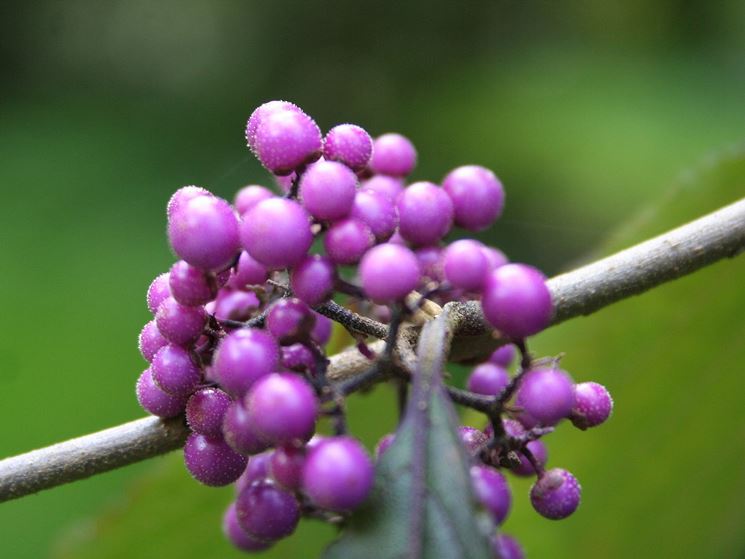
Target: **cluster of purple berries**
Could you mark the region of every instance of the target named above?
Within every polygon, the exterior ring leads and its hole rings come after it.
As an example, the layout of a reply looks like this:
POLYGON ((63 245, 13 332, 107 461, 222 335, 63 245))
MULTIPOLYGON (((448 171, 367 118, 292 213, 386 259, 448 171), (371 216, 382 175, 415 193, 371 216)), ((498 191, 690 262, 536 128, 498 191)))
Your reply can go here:
MULTIPOLYGON (((325 347, 331 335, 331 321, 315 311, 341 293, 358 300, 357 308, 388 323, 395 312, 403 320, 413 311, 406 298, 418 290, 437 302, 479 299, 486 319, 505 337, 517 342, 544 329, 551 322, 552 304, 544 275, 534 267, 510 263, 500 251, 469 238, 445 244, 443 240, 454 225, 473 232, 487 228, 503 213, 504 187, 492 172, 475 164, 454 169, 438 184, 423 181, 405 185, 418 157, 413 144, 401 134, 388 133, 373 140, 365 130, 353 124, 336 125, 323 136, 313 119, 292 103, 273 100, 255 109, 245 129, 246 143, 284 192, 281 196, 258 184, 241 188, 232 205, 201 187, 187 186, 175 191, 167 206, 169 244, 179 259, 168 272, 156 277, 147 292, 147 304, 154 317, 142 330, 138 346, 150 365, 137 381, 137 399, 147 412, 165 418, 184 414, 191 432, 184 448, 185 467, 196 480, 213 487, 236 483, 237 497, 224 516, 223 530, 234 546, 247 551, 263 550, 292 533, 303 515, 329 519, 342 518, 365 500, 373 484, 374 465, 361 443, 346 434, 342 420, 336 424, 334 437, 315 435, 319 417, 343 415, 343 407, 326 375, 325 347), (357 282, 342 280, 341 268, 355 265, 357 282)), ((538 512, 552 519, 570 515, 579 502, 579 484, 565 470, 542 470, 547 456, 540 437, 565 416, 583 429, 601 422, 610 414, 610 398, 604 388, 592 383, 573 385, 567 374, 555 368, 530 368, 510 377, 506 369, 513 358, 514 346, 497 349, 491 361, 476 368, 469 380, 470 392, 499 398, 505 391, 516 394, 503 408, 511 415, 490 433, 462 427, 462 437, 475 461, 472 470, 474 491, 499 526, 508 514, 512 498, 500 469, 506 466, 517 475, 539 475, 530 497, 538 512)), ((501 534, 494 541, 496 555, 508 559, 524 557, 518 543, 501 534)), ((391 434, 377 448, 380 456, 393 438, 391 434)))

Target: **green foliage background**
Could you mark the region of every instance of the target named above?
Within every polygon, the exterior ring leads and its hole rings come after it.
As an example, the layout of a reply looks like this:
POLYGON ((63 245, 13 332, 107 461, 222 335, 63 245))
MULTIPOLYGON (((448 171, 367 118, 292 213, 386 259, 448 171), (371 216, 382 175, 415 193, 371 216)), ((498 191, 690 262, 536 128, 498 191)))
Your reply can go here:
MULTIPOLYGON (((554 274, 584 258, 662 231, 745 193, 741 145, 745 112, 745 9, 740 1, 525 2, 379 3, 364 10, 351 2, 119 1, 100 3, 77 0, 70 2, 4 3, 0 10, 0 53, 5 67, 0 92, 0 244, 4 258, 0 280, 0 456, 11 455, 141 416, 132 389, 142 366, 135 338, 148 317, 143 294, 150 280, 173 262, 164 236, 164 207, 170 193, 183 184, 201 184, 228 198, 244 183, 268 180, 242 143, 242 126, 253 107, 270 97, 294 100, 326 128, 341 121, 358 122, 375 134, 394 129, 412 137, 422 158, 415 177, 437 180, 455 165, 472 162, 491 166, 504 181, 508 197, 507 213, 486 238, 516 259, 534 263, 554 274)), ((550 440, 551 462, 576 472, 585 490, 582 508, 573 518, 556 524, 539 518, 529 508, 526 483, 515 483, 515 510, 504 528, 522 539, 531 557, 736 557, 745 555, 745 409, 741 404, 745 355, 745 269, 739 261, 724 263, 656 291, 546 332, 534 344, 539 353, 567 352, 564 363, 577 379, 606 382, 616 397, 618 411, 608 426, 582 434, 564 425, 550 440)), ((231 491, 198 487, 184 471, 176 454, 0 506, 0 556, 18 558, 210 557, 235 555, 219 534, 219 517, 231 491)), ((353 397, 351 426, 369 445, 394 424, 390 392, 383 386, 370 396, 353 397)), ((309 522, 272 555, 313 557, 334 534, 329 528, 309 522)))

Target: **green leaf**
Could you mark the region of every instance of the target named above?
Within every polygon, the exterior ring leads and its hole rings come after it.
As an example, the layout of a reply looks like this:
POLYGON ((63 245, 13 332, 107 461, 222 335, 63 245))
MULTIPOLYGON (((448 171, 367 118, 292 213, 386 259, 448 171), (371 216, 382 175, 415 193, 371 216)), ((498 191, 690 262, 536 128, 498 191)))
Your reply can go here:
POLYGON ((457 418, 442 385, 443 355, 447 342, 447 317, 445 313, 423 328, 418 350, 418 367, 404 419, 396 434, 395 441, 378 463, 373 494, 363 508, 354 513, 342 537, 330 546, 325 557, 331 559, 374 557, 380 559, 409 558, 450 559, 454 557, 480 559, 491 556, 487 536, 491 528, 488 518, 477 506, 472 495, 467 460, 456 430, 457 418))

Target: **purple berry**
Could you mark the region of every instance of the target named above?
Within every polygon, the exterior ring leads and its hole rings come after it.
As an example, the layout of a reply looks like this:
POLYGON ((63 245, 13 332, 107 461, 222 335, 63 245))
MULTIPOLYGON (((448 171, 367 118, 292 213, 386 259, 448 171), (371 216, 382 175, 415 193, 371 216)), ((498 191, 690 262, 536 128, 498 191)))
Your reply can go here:
POLYGON ((194 432, 213 438, 221 438, 223 420, 226 412, 231 403, 231 399, 228 394, 216 388, 203 388, 193 393, 186 404, 186 419, 190 429, 194 432))
POLYGON ((360 262, 359 269, 360 280, 365 294, 375 302, 381 304, 405 299, 406 295, 418 286, 420 279, 420 270, 419 263, 414 253, 405 247, 390 243, 385 243, 369 249, 360 262))
POLYGON ((493 270, 510 262, 509 261, 505 254, 501 251, 493 247, 483 246, 482 249, 486 258, 488 262, 488 269, 493 270))
POLYGON ((155 318, 158 329, 163 336, 173 344, 182 345, 191 344, 199 338, 207 321, 207 315, 203 307, 189 307, 181 305, 172 297, 168 297, 160 304, 155 318))
POLYGON ((316 312, 315 314, 316 318, 315 324, 310 336, 319 346, 325 346, 330 340, 332 335, 333 325, 332 321, 328 318, 316 312))
POLYGON ((473 231, 479 231, 487 228, 501 215, 504 204, 504 191, 501 183, 491 171, 483 167, 474 165, 468 165, 454 169, 443 179, 443 187, 452 200, 453 204, 456 224, 465 229, 473 231))
MULTIPOLYGON (((545 442, 538 440, 528 442, 526 446, 541 469, 547 462, 548 454, 545 442)), ((531 463, 523 453, 518 450, 516 453, 520 461, 519 465, 511 468, 511 470, 515 475, 523 477, 531 476, 536 474, 536 471, 531 463)))
POLYGON ((277 448, 272 454, 269 465, 269 472, 271 476, 280 487, 292 491, 299 490, 301 482, 303 468, 305 461, 305 449, 295 445, 284 445, 277 448))
POLYGON ((522 264, 507 264, 488 273, 483 289, 482 304, 484 315, 491 324, 503 334, 512 338, 518 339, 533 335, 547 327, 550 322, 553 310, 551 296, 545 281, 545 277, 538 269, 522 264))
POLYGON ((468 378, 467 385, 468 390, 480 394, 488 396, 498 396, 510 382, 510 375, 504 368, 489 362, 476 366, 468 378))
POLYGON ((224 415, 222 427, 222 433, 225 440, 230 447, 241 455, 254 455, 264 451, 268 448, 269 443, 262 439, 255 430, 250 417, 245 408, 239 400, 231 403, 224 415))
POLYGON ((200 306, 205 304, 214 299, 217 293, 217 283, 215 278, 210 278, 208 274, 203 270, 195 267, 182 260, 175 263, 172 267, 169 274, 169 283, 170 291, 174 299, 180 304, 186 306, 200 306))
POLYGON ((366 499, 373 485, 374 469, 372 461, 359 441, 347 436, 327 438, 310 450, 307 456, 302 476, 303 491, 315 505, 321 508, 336 511, 347 511, 355 509, 366 499))
POLYGON ((253 455, 249 457, 247 466, 240 478, 236 482, 236 493, 240 493, 245 488, 252 484, 255 481, 269 477, 269 467, 271 458, 274 452, 273 450, 269 450, 253 455))
POLYGON ((315 315, 305 303, 295 298, 284 298, 273 303, 269 310, 266 320, 266 329, 283 345, 288 345, 308 339, 315 322, 315 315))
POLYGON ((302 110, 296 105, 288 101, 274 100, 262 104, 253 111, 248 120, 245 132, 245 137, 249 148, 255 152, 256 134, 258 127, 266 116, 274 112, 291 111, 302 113, 302 110))
POLYGON ((265 331, 253 328, 244 328, 233 332, 221 340, 214 357, 211 377, 220 384, 223 389, 235 398, 242 397, 255 381, 271 372, 277 368, 279 359, 279 349, 277 343, 272 336, 265 331))
POLYGON ((497 365, 504 367, 509 367, 515 358, 516 352, 515 346, 511 344, 507 344, 496 349, 490 356, 489 361, 497 365))
POLYGON ((474 455, 488 442, 488 438, 481 430, 467 426, 460 426, 458 429, 458 433, 465 448, 469 455, 474 455))
POLYGON ((233 320, 243 322, 249 319, 259 308, 260 302, 255 293, 243 291, 232 291, 219 295, 215 303, 213 311, 214 317, 220 321, 225 320, 233 320))
POLYGON ((167 216, 168 218, 182 206, 190 200, 199 196, 213 196, 213 194, 204 188, 192 185, 188 185, 176 190, 171 197, 167 205, 167 216))
POLYGON ((492 547, 497 558, 500 559, 525 559, 525 554, 522 548, 515 538, 506 534, 500 533, 492 538, 492 547))
POLYGON ((274 194, 268 189, 262 186, 256 185, 248 185, 239 190, 235 195, 234 204, 236 211, 241 215, 243 215, 261 201, 274 197, 274 194))
POLYGON ((537 512, 546 518, 556 520, 568 517, 576 510, 580 502, 581 488, 575 477, 565 469, 555 468, 547 471, 533 484, 530 493, 531 503, 537 512))
POLYGON ((306 258, 292 270, 290 277, 290 285, 295 295, 308 305, 314 307, 327 301, 333 294, 336 277, 336 269, 329 258, 319 255, 311 255, 306 258))
POLYGON ((511 507, 511 495, 507 481, 503 475, 495 469, 484 465, 478 465, 470 467, 472 485, 475 493, 478 499, 491 515, 495 523, 499 525, 503 523, 509 512, 511 507))
POLYGON ((395 439, 395 433, 389 433, 380 438, 375 448, 375 456, 376 460, 380 460, 381 456, 388 450, 393 443, 395 439))
POLYGON ((338 264, 355 264, 374 243, 375 239, 369 227, 362 221, 352 218, 347 218, 333 224, 326 233, 324 240, 324 247, 329 259, 338 264))
POLYGON ((151 414, 164 418, 174 417, 182 413, 186 404, 186 397, 169 395, 156 386, 153 381, 151 368, 147 368, 141 375, 138 380, 136 387, 136 393, 139 404, 146 411, 151 414))
POLYGON ((289 199, 273 198, 259 203, 245 215, 241 225, 241 238, 244 247, 253 258, 268 268, 279 269, 299 263, 306 255, 313 241, 308 213, 297 203, 289 199))
POLYGON ((316 363, 313 353, 307 346, 301 343, 297 343, 281 348, 281 363, 286 369, 298 372, 311 371, 315 371, 316 363))
POLYGON ((322 221, 342 219, 348 215, 354 202, 357 184, 357 177, 349 168, 342 164, 334 161, 320 161, 308 167, 301 177, 299 188, 300 199, 303 205, 312 216, 322 221))
POLYGON ((150 320, 143 328, 139 336, 138 343, 139 349, 141 354, 146 361, 151 362, 154 356, 160 348, 161 348, 169 343, 160 333, 154 320, 150 320))
POLYGON ((423 276, 432 281, 441 281, 444 279, 443 264, 443 250, 439 247, 433 246, 420 248, 415 251, 416 256, 420 264, 423 276))
POLYGON ((239 524, 249 535, 261 541, 270 542, 278 540, 291 534, 295 529, 300 518, 299 504, 293 494, 278 487, 272 480, 259 480, 245 488, 237 497, 236 508, 239 524))
POLYGON ((147 291, 146 299, 148 308, 153 315, 157 313, 158 308, 162 302, 170 296, 169 277, 169 273, 166 272, 156 277, 151 283, 147 291))
POLYGON ((613 401, 611 395, 605 387, 595 382, 586 382, 575 385, 575 404, 571 412, 570 419, 575 426, 583 430, 592 427, 602 424, 609 418, 613 408, 613 401))
POLYGON ((516 400, 516 404, 542 425, 554 425, 564 418, 568 417, 575 403, 574 388, 573 382, 567 373, 559 369, 535 369, 526 373, 521 380, 516 400))
POLYGON ((274 176, 275 183, 279 188, 283 194, 289 193, 293 185, 297 179, 297 173, 293 172, 288 175, 280 176, 274 176))
POLYGON ((237 289, 245 289, 251 285, 261 285, 268 279, 268 272, 265 266, 257 261, 247 252, 243 251, 239 257, 236 269, 233 271, 229 281, 230 287, 237 289))
POLYGON ((416 164, 417 154, 415 149, 410 140, 402 135, 395 133, 387 133, 376 138, 373 145, 373 153, 370 162, 370 167, 375 173, 399 177, 403 177, 411 173, 416 164))
POLYGON ((395 203, 395 201, 400 193, 404 190, 404 180, 400 178, 383 175, 375 175, 361 184, 361 190, 371 190, 386 196, 395 203))
POLYGON ((484 283, 489 267, 488 261, 482 249, 483 245, 475 240, 463 239, 450 244, 443 252, 443 269, 445 278, 453 287, 470 291, 479 291, 484 283))
POLYGON ((160 349, 154 356, 152 364, 152 374, 154 383, 166 393, 179 396, 188 396, 201 381, 201 370, 192 358, 189 351, 180 346, 169 344, 160 349))
POLYGON ((245 396, 245 405, 255 431, 263 438, 273 444, 287 443, 298 440, 307 441, 313 434, 319 405, 314 390, 303 378, 291 373, 272 373, 258 380, 245 396))
POLYGON ((324 140, 323 153, 324 158, 329 161, 339 161, 354 171, 360 171, 366 167, 372 155, 373 143, 369 134, 362 128, 353 124, 342 124, 334 127, 328 132, 324 140))
POLYGON ((240 525, 238 521, 235 503, 232 503, 225 512, 223 519, 223 532, 227 539, 238 549, 249 552, 261 551, 269 548, 272 544, 260 541, 250 536, 240 525))
POLYGON ((322 139, 320 131, 316 123, 306 114, 297 110, 281 110, 272 112, 262 117, 256 129, 255 142, 255 153, 263 166, 276 175, 287 175, 303 165, 313 162, 320 157, 322 148, 322 139))
POLYGON ((238 479, 246 468, 247 461, 246 457, 234 452, 222 438, 212 439, 200 434, 192 433, 187 439, 184 449, 184 459, 188 472, 198 481, 209 486, 223 486, 232 483, 238 479))
POLYGON ((181 205, 168 218, 168 237, 174 252, 181 258, 193 266, 206 270, 221 271, 233 261, 240 247, 238 221, 230 205, 223 199, 213 196, 198 196, 181 205))
POLYGON ((377 240, 381 242, 389 239, 395 231, 398 224, 398 217, 396 207, 393 201, 384 194, 381 194, 372 190, 366 189, 357 192, 354 199, 354 203, 351 210, 350 217, 358 219, 367 225, 377 240))
POLYGON ((396 203, 399 216, 399 230, 404 239, 416 245, 431 245, 436 243, 447 234, 453 224, 453 206, 448 194, 432 182, 415 182, 408 187, 398 196, 396 203))

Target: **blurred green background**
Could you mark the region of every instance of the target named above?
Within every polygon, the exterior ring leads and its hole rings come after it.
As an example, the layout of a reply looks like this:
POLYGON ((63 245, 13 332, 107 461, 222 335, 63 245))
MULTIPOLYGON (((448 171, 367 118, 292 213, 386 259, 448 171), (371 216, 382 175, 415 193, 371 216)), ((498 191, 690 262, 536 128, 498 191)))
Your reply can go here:
MULTIPOLYGON (((166 241, 164 207, 171 192, 185 184, 200 184, 228 198, 243 184, 269 180, 243 144, 242 129, 251 110, 266 99, 281 98, 297 102, 326 129, 339 122, 357 122, 374 134, 395 130, 410 136, 420 152, 415 178, 438 180, 450 169, 465 162, 488 165, 504 180, 508 200, 504 218, 484 237, 513 257, 555 274, 588 256, 657 233, 745 194, 745 3, 737 0, 704 3, 690 0, 389 2, 301 1, 37 1, 0 4, 0 193, 0 244, 4 258, 0 284, 0 456, 10 455, 141 417, 132 388, 143 366, 135 340, 148 315, 143 296, 150 280, 173 262, 166 241), (610 245, 602 241, 622 229, 610 245)), ((515 508, 504 529, 519 536, 531 557, 745 557, 745 380, 745 267, 742 261, 724 263, 588 318, 555 328, 535 340, 538 354, 568 353, 564 363, 577 379, 604 381, 617 398, 617 413, 607 427, 581 434, 564 425, 549 440, 551 463, 572 469, 584 484, 584 502, 577 515, 559 524, 542 519, 529 509, 526 483, 514 483, 515 508)), ((221 538, 219 522, 232 491, 202 488, 188 478, 176 454, 0 506, 0 556, 10 558, 238 557, 221 538)), ((351 427, 370 445, 394 424, 390 392, 384 386, 368 397, 353 397, 351 427)), ((334 534, 328 527, 306 522, 297 534, 274 550, 274 557, 313 557, 334 534)))

